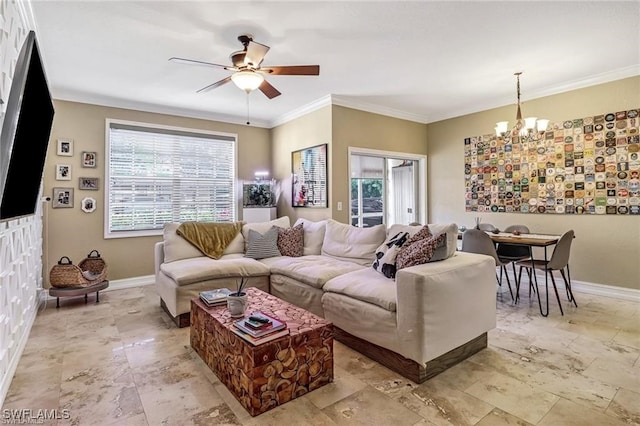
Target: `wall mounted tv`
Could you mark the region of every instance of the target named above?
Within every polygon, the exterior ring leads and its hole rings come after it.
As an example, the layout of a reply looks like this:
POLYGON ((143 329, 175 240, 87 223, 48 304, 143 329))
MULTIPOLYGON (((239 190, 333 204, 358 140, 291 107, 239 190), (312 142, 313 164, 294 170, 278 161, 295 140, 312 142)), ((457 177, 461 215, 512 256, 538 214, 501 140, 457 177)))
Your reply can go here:
POLYGON ((36 212, 43 172, 54 113, 54 109, 39 51, 35 33, 30 31, 22 47, 17 60, 11 87, 6 106, 6 111, 0 137, 0 221, 31 215, 36 212))

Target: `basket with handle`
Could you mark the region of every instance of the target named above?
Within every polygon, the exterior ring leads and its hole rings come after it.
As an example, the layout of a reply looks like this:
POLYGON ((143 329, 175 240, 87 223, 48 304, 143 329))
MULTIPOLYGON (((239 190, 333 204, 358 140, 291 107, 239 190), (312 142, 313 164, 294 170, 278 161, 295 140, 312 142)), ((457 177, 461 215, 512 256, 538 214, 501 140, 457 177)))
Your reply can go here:
POLYGON ((105 280, 107 273, 107 267, 106 263, 97 250, 92 250, 87 257, 81 261, 78 265, 74 265, 70 258, 66 256, 61 257, 57 264, 52 267, 49 278, 51 286, 58 288, 77 287, 85 287, 105 280))

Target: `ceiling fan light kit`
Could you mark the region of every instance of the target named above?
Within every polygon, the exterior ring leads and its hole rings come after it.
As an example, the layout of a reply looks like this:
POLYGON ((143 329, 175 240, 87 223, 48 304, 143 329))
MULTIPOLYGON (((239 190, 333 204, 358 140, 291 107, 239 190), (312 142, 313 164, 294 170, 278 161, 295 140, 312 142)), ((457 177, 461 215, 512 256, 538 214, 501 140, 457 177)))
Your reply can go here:
POLYGON ((549 119, 539 119, 536 117, 528 117, 523 120, 521 109, 520 76, 523 72, 518 72, 514 73, 517 79, 517 107, 516 122, 513 128, 509 131, 509 122, 505 121, 497 122, 495 129, 496 136, 502 139, 507 143, 516 143, 532 141, 538 141, 543 138, 549 123, 549 119))
POLYGON ((231 79, 236 86, 242 90, 248 93, 259 88, 264 81, 264 77, 260 74, 256 72, 247 70, 235 72, 231 77, 231 79))

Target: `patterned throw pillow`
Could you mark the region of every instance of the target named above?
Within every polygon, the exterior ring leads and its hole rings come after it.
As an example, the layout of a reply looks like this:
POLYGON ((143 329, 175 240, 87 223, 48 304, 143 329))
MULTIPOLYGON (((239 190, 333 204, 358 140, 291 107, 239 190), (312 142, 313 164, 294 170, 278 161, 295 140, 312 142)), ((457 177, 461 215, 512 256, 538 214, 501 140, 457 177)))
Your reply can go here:
POLYGON ((406 243, 401 249, 397 256, 396 265, 397 271, 407 267, 418 265, 430 262, 433 257, 436 250, 446 244, 446 233, 442 233, 437 235, 415 241, 411 244, 406 243))
POLYGON ((277 247, 278 231, 278 227, 274 226, 263 234, 261 234, 254 230, 249 230, 248 237, 248 246, 245 255, 245 257, 256 259, 260 259, 279 256, 281 255, 277 247))
POLYGON ((304 239, 303 222, 291 228, 279 228, 278 231, 277 246, 279 251, 282 256, 299 257, 303 255, 304 245, 304 239))
POLYGON ((409 232, 399 232, 376 249, 376 259, 373 263, 373 268, 384 275, 388 278, 395 278, 396 270, 396 258, 400 249, 409 237, 409 232))

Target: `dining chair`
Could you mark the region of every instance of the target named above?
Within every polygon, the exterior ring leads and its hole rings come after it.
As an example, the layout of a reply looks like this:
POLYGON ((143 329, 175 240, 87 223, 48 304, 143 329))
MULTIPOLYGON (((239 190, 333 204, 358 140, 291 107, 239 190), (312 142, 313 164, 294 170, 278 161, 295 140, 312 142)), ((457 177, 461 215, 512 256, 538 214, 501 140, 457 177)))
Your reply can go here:
POLYGON ((482 223, 478 224, 478 229, 482 231, 492 232, 497 229, 495 226, 489 223, 482 223))
MULTIPOLYGON (((497 253, 500 258, 510 260, 513 270, 513 274, 514 280, 517 276, 515 262, 526 259, 529 259, 532 255, 530 246, 510 244, 506 243, 499 243, 497 247, 497 253)), ((515 231, 525 234, 531 233, 528 227, 524 225, 510 225, 504 229, 504 233, 512 233, 515 231)))
MULTIPOLYGON (((512 261, 503 259, 498 256, 495 245, 490 236, 485 231, 477 229, 467 229, 462 236, 462 251, 464 252, 482 254, 494 257, 496 266, 501 268, 501 272, 500 275, 502 275, 502 270, 504 270, 506 277, 508 286, 512 300, 514 300, 513 293, 509 278, 506 272, 506 266, 512 261)), ((496 273, 496 279, 499 285, 502 286, 502 282, 496 273)))
POLYGON ((569 230, 560 237, 549 260, 532 259, 516 261, 516 265, 520 267, 516 283, 516 295, 519 291, 522 269, 526 267, 531 283, 533 268, 545 271, 545 274, 549 274, 560 309, 562 315, 564 315, 553 273, 553 271, 560 271, 564 281, 568 301, 573 303, 577 308, 578 306, 571 288, 571 282, 569 266, 569 262, 571 246, 575 234, 573 230, 569 230))

